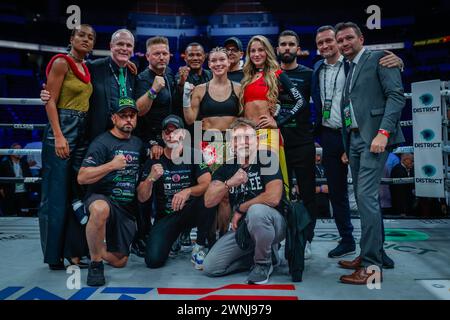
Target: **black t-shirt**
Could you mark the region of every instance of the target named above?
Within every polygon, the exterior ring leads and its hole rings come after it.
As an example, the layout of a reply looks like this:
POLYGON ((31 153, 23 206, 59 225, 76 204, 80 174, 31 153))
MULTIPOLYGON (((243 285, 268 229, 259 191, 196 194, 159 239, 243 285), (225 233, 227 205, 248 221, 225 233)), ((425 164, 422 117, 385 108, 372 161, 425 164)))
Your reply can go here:
MULTIPOLYGON (((164 170, 164 174, 156 181, 153 188, 153 192, 156 196, 157 218, 173 213, 172 206, 172 200, 174 195, 179 192, 197 184, 197 179, 204 174, 210 172, 209 168, 205 163, 195 164, 194 157, 194 149, 190 149, 183 154, 187 156, 191 154, 189 161, 190 164, 186 163, 176 164, 170 159, 169 159, 163 154, 159 160, 151 159, 147 160, 143 168, 140 181, 144 181, 148 177, 151 171, 151 167, 155 164, 161 164, 164 170)), ((197 154, 198 158, 202 160, 201 154, 197 154)), ((193 198, 191 197, 188 202, 193 198)))
MULTIPOLYGON (((314 142, 313 131, 313 126, 310 119, 311 115, 309 99, 310 101, 311 83, 313 70, 302 65, 298 65, 298 67, 292 70, 283 70, 300 92, 304 98, 305 107, 300 110, 295 116, 281 127, 281 131, 285 142, 285 150, 288 156, 292 156, 295 157, 295 147, 314 142)), ((287 93, 280 90, 279 98, 281 105, 280 116, 289 111, 294 107, 295 103, 287 93)))
MULTIPOLYGON (((152 140, 156 140, 161 134, 162 127, 161 126, 162 120, 167 116, 172 113, 175 100, 176 89, 174 76, 169 68, 167 68, 164 77, 166 84, 164 88, 158 93, 156 99, 154 100, 150 109, 144 116, 138 118, 138 125, 135 134, 145 142, 152 140)), ((136 81, 136 88, 135 90, 136 100, 149 91, 157 74, 148 68, 139 74, 136 81)))
POLYGON ((228 79, 230 79, 230 80, 238 83, 242 83, 241 82, 244 76, 243 71, 241 68, 240 70, 232 71, 228 72, 227 75, 228 79))
POLYGON ((118 154, 122 154, 126 157, 127 163, 125 169, 121 170, 112 171, 95 183, 88 186, 87 197, 93 193, 102 194, 109 197, 125 207, 131 207, 136 197, 136 191, 139 175, 140 166, 145 159, 146 154, 140 139, 134 136, 129 139, 120 139, 116 137, 109 131, 98 136, 90 145, 82 164, 82 167, 96 167, 108 163, 118 154))
MULTIPOLYGON (((270 164, 272 163, 264 164, 259 160, 243 170, 247 172, 248 178, 247 183, 239 186, 230 188, 229 195, 230 204, 233 209, 237 208, 241 204, 256 197, 265 191, 268 183, 274 180, 278 180, 282 181, 282 175, 279 165, 273 171, 270 164)), ((238 164, 224 164, 214 172, 213 180, 218 180, 224 182, 232 177, 242 166, 238 164)), ((257 155, 260 160, 262 155, 267 155, 267 158, 277 155, 273 153, 262 152, 257 155)), ((281 212, 281 200, 280 204, 274 208, 281 212)), ((283 190, 283 197, 284 195, 284 187, 283 190)))

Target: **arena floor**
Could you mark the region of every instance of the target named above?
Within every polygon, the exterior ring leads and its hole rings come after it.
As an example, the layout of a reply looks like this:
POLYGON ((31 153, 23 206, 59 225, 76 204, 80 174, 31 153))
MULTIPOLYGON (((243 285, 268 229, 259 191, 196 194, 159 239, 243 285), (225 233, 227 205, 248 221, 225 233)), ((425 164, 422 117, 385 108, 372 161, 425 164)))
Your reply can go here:
MULTIPOLYGON (((106 266, 107 283, 105 287, 91 288, 86 285, 87 270, 81 270, 81 288, 76 288, 77 272, 69 274, 64 271, 51 271, 42 262, 37 218, 4 217, 0 219, 0 294, 0 300, 47 300, 60 299, 83 300, 143 300, 166 299, 209 300, 247 300, 258 299, 299 300, 319 299, 328 300, 342 299, 367 300, 399 300, 410 299, 425 300, 450 299, 450 220, 385 220, 387 237, 385 245, 386 251, 396 264, 395 269, 384 271, 380 289, 369 289, 365 286, 354 286, 341 284, 338 280, 340 275, 349 273, 337 266, 337 259, 329 259, 326 253, 336 245, 338 238, 337 230, 332 220, 318 220, 315 238, 313 242, 313 258, 307 261, 302 283, 291 283, 286 261, 274 271, 267 285, 257 286, 245 286, 246 272, 219 278, 209 278, 193 268, 188 253, 183 253, 174 258, 170 258, 164 267, 156 270, 146 268, 143 259, 131 254, 128 266, 123 269, 116 269, 106 266)), ((359 220, 354 218, 355 236, 359 236, 359 220)))

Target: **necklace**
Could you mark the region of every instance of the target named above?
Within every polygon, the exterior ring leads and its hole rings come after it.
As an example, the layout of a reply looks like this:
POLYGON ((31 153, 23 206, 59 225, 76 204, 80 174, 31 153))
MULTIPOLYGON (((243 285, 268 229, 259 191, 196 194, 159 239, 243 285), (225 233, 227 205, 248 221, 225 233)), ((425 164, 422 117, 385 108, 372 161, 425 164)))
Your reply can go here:
POLYGON ((73 58, 76 62, 83 63, 84 61, 84 59, 81 59, 77 57, 70 52, 69 51, 68 55, 73 58))

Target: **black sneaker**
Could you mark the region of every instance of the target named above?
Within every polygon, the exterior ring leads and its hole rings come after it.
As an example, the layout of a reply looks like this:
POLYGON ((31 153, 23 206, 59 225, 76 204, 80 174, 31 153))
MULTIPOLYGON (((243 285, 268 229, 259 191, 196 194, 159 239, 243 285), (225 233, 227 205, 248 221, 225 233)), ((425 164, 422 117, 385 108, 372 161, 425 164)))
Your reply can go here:
POLYGON ((355 243, 346 243, 340 242, 337 247, 329 252, 328 255, 329 258, 338 258, 343 257, 349 255, 355 254, 355 250, 356 248, 355 243))
POLYGON ((146 247, 146 243, 141 239, 134 241, 132 244, 130 252, 133 254, 137 255, 137 256, 142 258, 145 257, 146 247))
POLYGON ((180 240, 181 250, 184 252, 188 252, 192 250, 193 246, 192 240, 190 235, 191 231, 191 229, 184 231, 180 236, 180 240))
POLYGON ((171 247, 169 254, 169 257, 175 257, 177 256, 181 249, 180 237, 178 237, 174 242, 171 247))
POLYGON ((96 262, 92 261, 89 266, 87 280, 87 285, 96 287, 105 285, 104 268, 103 262, 96 262))
POLYGON ((66 269, 63 261, 60 262, 55 264, 50 264, 48 265, 50 270, 64 270, 66 269))
POLYGON ((383 250, 382 253, 383 268, 386 269, 393 269, 395 266, 395 264, 393 260, 386 254, 385 250, 383 250))

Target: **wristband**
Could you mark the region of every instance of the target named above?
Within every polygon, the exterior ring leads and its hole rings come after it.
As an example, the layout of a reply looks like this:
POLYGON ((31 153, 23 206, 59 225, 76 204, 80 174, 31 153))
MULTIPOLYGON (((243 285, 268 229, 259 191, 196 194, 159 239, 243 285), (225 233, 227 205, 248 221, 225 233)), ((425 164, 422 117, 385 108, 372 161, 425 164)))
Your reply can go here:
POLYGON ((228 192, 230 189, 230 187, 227 183, 227 179, 224 183, 226 188, 227 188, 228 192))
POLYGON ((322 187, 321 185, 319 188, 320 191, 318 192, 322 193, 323 192, 322 187))
POLYGON ((151 176, 149 176, 148 180, 152 182, 155 182, 157 180, 151 176))
POLYGON ((246 213, 241 211, 239 208, 241 206, 237 206, 235 210, 237 212, 240 214, 245 215, 246 213))
POLYGON ((193 85, 188 82, 185 82, 183 89, 183 98, 182 96, 183 103, 183 107, 186 108, 190 108, 191 106, 191 94, 193 89, 193 85))
POLYGON ((379 129, 378 132, 378 133, 383 135, 387 137, 388 139, 390 136, 390 135, 388 131, 383 129, 379 129))
POLYGON ((150 89, 147 93, 148 98, 152 100, 156 99, 157 95, 157 92, 152 88, 150 88, 150 89))

